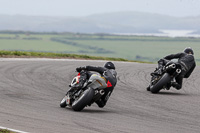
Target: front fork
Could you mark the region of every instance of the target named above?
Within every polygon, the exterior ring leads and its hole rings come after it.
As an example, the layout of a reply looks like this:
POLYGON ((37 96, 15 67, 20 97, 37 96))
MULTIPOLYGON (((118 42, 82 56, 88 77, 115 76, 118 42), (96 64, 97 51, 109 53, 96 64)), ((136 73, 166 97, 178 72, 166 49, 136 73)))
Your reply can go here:
POLYGON ((72 90, 75 88, 70 88, 68 92, 66 94, 64 98, 66 102, 66 104, 71 106, 73 102, 75 99, 76 95, 80 95, 81 92, 79 92, 81 91, 77 89, 77 90, 72 90), (80 91, 78 92, 76 91, 80 91), (79 94, 76 94, 77 93, 79 94))

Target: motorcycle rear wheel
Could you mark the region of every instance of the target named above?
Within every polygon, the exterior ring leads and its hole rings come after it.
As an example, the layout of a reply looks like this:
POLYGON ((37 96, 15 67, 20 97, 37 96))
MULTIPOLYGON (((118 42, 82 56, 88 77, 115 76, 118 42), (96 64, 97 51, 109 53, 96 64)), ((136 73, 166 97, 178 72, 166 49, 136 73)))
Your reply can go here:
POLYGON ((80 97, 74 101, 72 105, 72 109, 75 111, 80 111, 84 109, 84 107, 88 105, 88 103, 89 105, 94 95, 94 91, 95 92, 93 88, 89 88, 87 89, 86 89, 80 97))
POLYGON ((154 85, 153 84, 150 88, 150 91, 153 93, 158 93, 163 87, 164 86, 169 82, 170 82, 171 78, 171 76, 167 73, 165 73, 159 81, 154 85))

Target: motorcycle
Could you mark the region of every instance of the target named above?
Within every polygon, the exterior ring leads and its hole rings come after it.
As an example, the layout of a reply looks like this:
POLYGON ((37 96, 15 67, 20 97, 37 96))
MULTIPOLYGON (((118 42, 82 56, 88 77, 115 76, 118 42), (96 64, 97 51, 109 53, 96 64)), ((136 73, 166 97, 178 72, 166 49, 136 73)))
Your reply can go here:
MULTIPOLYGON (((83 110, 86 106, 89 106, 99 99, 105 92, 104 89, 105 88, 107 87, 106 80, 106 79, 97 74, 92 74, 89 79, 88 78, 80 89, 79 85, 80 86, 79 82, 80 78, 80 73, 77 73, 79 74, 75 77, 73 79, 70 85, 69 84, 70 89, 67 92, 65 96, 60 103, 60 107, 63 108, 67 107, 66 106, 70 107, 75 111, 79 111, 83 110)), ((84 71, 83 69, 82 71, 84 71)))
POLYGON ((181 66, 179 63, 173 61, 169 61, 161 70, 160 72, 156 71, 155 72, 151 74, 151 80, 150 84, 149 89, 152 93, 157 93, 161 90, 164 89, 169 90, 171 86, 171 83, 176 80, 175 79, 181 72, 182 71, 181 66))

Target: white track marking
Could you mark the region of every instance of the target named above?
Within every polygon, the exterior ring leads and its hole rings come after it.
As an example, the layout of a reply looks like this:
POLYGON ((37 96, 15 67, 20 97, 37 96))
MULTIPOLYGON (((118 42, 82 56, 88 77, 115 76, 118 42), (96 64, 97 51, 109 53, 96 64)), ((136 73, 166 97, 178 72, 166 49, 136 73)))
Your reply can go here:
POLYGON ((74 59, 59 59, 45 58, 0 58, 0 61, 91 61, 104 62, 103 60, 88 60, 74 59))
MULTIPOLYGON (((77 61, 81 62, 79 61, 86 62, 107 62, 107 60, 89 60, 75 59, 59 59, 45 58, 0 58, 0 61, 77 61)), ((117 61, 113 61, 111 62, 124 63, 138 63, 136 62, 131 62, 117 61)))

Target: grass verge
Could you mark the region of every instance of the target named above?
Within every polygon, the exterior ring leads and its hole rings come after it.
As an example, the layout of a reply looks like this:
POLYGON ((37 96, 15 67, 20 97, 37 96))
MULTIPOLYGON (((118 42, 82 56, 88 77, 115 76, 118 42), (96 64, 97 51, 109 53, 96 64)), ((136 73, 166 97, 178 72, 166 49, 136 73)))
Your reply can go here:
POLYGON ((67 54, 57 53, 41 52, 34 52, 18 51, 10 51, 0 50, 0 57, 9 58, 7 57, 12 58, 61 58, 78 59, 95 60, 101 60, 118 61, 130 62, 147 63, 152 63, 150 62, 146 62, 130 60, 125 59, 121 58, 106 57, 94 56, 83 55, 73 54, 67 54))
POLYGON ((17 132, 13 132, 6 129, 0 129, 0 133, 15 133, 17 132))

